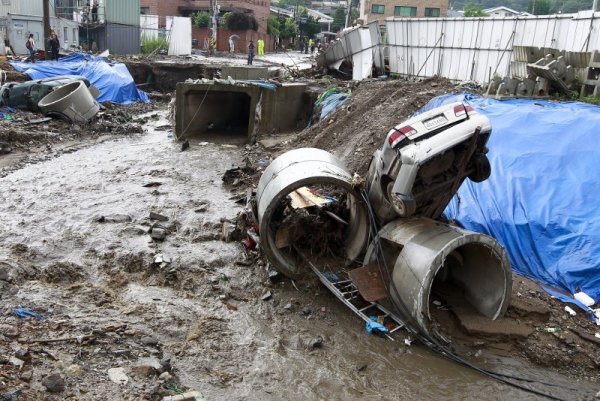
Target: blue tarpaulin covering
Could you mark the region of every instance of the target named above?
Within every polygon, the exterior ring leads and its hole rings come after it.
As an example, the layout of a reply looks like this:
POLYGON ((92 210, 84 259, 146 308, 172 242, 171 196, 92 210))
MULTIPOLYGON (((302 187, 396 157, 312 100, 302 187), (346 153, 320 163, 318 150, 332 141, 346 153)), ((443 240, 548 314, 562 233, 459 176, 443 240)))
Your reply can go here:
POLYGON ((466 180, 446 210, 445 215, 468 229, 489 234, 501 242, 508 252, 515 271, 571 293, 582 290, 596 301, 600 301, 600 107, 578 102, 562 102, 518 99, 501 101, 464 95, 448 95, 433 99, 425 108, 429 109, 447 103, 464 99, 491 120, 493 131, 488 144, 492 175, 488 180, 478 184, 466 180))
POLYGON ((148 102, 148 97, 145 92, 138 90, 133 79, 126 66, 121 63, 109 63, 103 58, 81 53, 74 53, 57 61, 39 61, 34 63, 16 62, 9 63, 18 71, 25 73, 33 80, 63 75, 79 75, 86 78, 101 91, 97 101, 101 103, 107 101, 118 104, 129 104, 137 101, 148 102))

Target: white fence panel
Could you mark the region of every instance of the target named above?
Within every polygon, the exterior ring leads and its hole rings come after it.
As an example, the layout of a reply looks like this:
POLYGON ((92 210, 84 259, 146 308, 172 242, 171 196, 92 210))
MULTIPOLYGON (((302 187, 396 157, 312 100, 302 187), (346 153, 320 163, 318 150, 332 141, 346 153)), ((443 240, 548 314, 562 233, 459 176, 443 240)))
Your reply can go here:
POLYGON ((386 22, 387 26, 390 69, 392 73, 427 77, 437 75, 456 80, 472 80, 482 83, 488 82, 494 75, 504 76, 510 74, 510 63, 512 59, 513 46, 551 47, 563 50, 580 52, 600 49, 600 13, 593 14, 589 12, 569 15, 563 15, 504 18, 388 18, 386 22))

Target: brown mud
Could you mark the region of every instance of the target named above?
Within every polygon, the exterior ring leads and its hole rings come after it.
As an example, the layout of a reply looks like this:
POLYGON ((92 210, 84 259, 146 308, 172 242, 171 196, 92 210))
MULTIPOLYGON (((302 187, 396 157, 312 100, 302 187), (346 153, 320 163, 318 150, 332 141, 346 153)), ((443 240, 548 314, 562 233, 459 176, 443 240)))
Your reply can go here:
MULTIPOLYGON (((97 143, 83 141, 76 151, 54 153, 36 163, 24 163, 0 177, 0 349, 0 395, 9 400, 155 400, 187 390, 200 390, 207 400, 361 400, 373 398, 388 400, 436 399, 441 400, 518 399, 541 399, 452 363, 419 344, 405 345, 406 332, 395 342, 366 333, 362 323, 310 275, 297 283, 281 277, 269 280, 269 265, 240 243, 220 241, 222 224, 235 218, 245 198, 245 189, 261 172, 224 186, 221 178, 228 169, 274 156, 285 148, 311 143, 303 132, 299 141, 264 149, 259 145, 240 147, 193 142, 185 152, 170 136, 171 132, 156 129, 167 124, 165 109, 156 120, 151 112, 141 117, 145 134, 119 136, 97 143), (42 316, 43 320, 17 317, 15 310, 27 306, 42 316), (110 380, 109 369, 122 368, 128 379, 120 384, 110 380), (165 239, 152 239, 147 232, 164 234, 165 239)), ((467 333, 450 310, 436 310, 436 317, 446 325, 457 347, 470 361, 496 371, 554 383, 549 392, 562 399, 593 399, 598 386, 598 368, 594 362, 597 345, 567 336, 570 326, 594 333, 594 328, 580 312, 576 317, 565 316, 563 306, 517 276, 508 316, 533 328, 533 335, 515 338, 467 333), (521 300, 542 303, 539 310, 516 305, 521 300), (561 327, 560 333, 544 333, 544 327, 561 327)), ((391 107, 380 103, 387 97, 372 97, 376 89, 363 82, 356 91, 356 99, 371 99, 369 107, 357 101, 351 103, 361 114, 344 123, 343 109, 333 114, 334 122, 320 127, 328 133, 334 123, 349 136, 352 151, 345 154, 343 141, 320 139, 361 172, 362 161, 357 152, 367 154, 384 136, 374 121, 373 130, 366 134, 368 109, 391 107), (355 129, 362 140, 377 136, 368 146, 351 139, 355 129)), ((418 102, 406 100, 408 106, 396 110, 403 117, 426 102, 432 82, 426 83, 418 102)), ((419 88, 417 84, 392 82, 378 88, 397 95, 419 88)))

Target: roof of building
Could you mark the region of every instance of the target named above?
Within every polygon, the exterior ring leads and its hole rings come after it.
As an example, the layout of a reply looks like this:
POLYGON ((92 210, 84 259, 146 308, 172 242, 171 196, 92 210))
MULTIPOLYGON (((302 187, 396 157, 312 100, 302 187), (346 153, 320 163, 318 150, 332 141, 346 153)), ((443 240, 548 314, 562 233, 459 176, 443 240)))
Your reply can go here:
POLYGON ((531 16, 532 14, 526 12, 518 11, 512 9, 504 6, 497 6, 499 7, 494 7, 481 10, 487 14, 491 14, 498 11, 502 11, 511 13, 515 15, 531 16))
POLYGON ((323 13, 317 10, 312 9, 308 9, 308 15, 313 17, 316 20, 320 22, 333 22, 334 18, 323 13))

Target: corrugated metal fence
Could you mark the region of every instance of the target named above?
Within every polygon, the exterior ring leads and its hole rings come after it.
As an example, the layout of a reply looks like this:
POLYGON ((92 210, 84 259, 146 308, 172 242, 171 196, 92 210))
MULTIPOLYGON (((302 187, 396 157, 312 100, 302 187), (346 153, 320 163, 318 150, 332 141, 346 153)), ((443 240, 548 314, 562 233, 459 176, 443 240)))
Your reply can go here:
POLYGON ((514 46, 525 46, 548 47, 570 51, 590 51, 600 49, 600 13, 587 12, 578 14, 507 18, 388 18, 386 22, 388 39, 390 70, 394 73, 415 76, 430 76, 437 75, 456 80, 472 80, 482 83, 488 82, 494 75, 508 76, 514 46))

